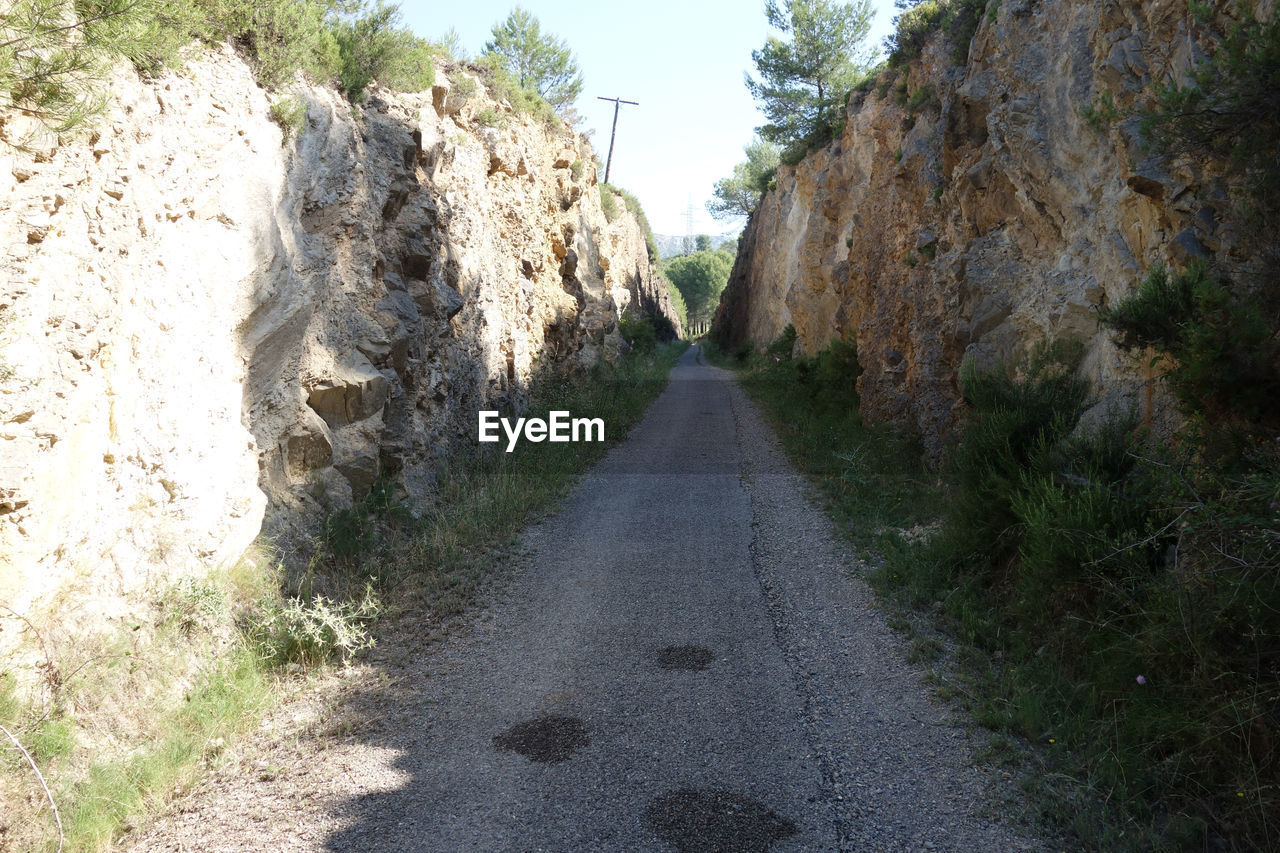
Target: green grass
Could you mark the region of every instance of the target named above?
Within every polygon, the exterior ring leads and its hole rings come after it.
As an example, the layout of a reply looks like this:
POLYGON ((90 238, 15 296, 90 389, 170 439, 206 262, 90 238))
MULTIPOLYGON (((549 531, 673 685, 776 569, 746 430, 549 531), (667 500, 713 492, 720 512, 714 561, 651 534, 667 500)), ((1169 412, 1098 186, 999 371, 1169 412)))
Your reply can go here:
POLYGON ((606 426, 605 443, 522 443, 508 454, 503 443, 470 448, 444 462, 438 473, 436 501, 419 520, 401 525, 366 557, 367 565, 377 568, 385 584, 402 588, 415 608, 425 607, 438 620, 464 612, 506 548, 532 520, 553 508, 569 491, 579 475, 593 465, 637 423, 648 406, 666 385, 668 373, 687 343, 656 344, 650 352, 635 351, 621 358, 617 365, 600 364, 580 379, 546 381, 537 388, 526 416, 546 417, 551 410, 566 410, 580 416, 604 418, 606 426))
POLYGON ((272 700, 273 677, 262 660, 243 650, 216 664, 173 708, 161 714, 147 743, 127 758, 91 764, 87 779, 63 791, 62 800, 66 803, 63 821, 68 850, 108 850, 122 828, 139 825, 144 816, 163 806, 176 792, 186 789, 200 777, 207 763, 232 739, 252 727, 272 700))
MULTIPOLYGON (((109 850, 120 836, 189 788, 232 742, 250 728, 278 698, 282 667, 300 664, 304 671, 335 658, 347 658, 372 644, 380 614, 411 615, 429 634, 472 604, 481 585, 500 567, 524 527, 568 493, 578 476, 623 438, 666 384, 666 376, 686 344, 672 342, 629 354, 614 365, 602 364, 574 379, 548 378, 535 386, 526 416, 544 416, 553 409, 606 420, 606 443, 523 443, 510 455, 497 446, 462 445, 441 463, 433 503, 410 512, 394 479, 381 480, 366 499, 329 519, 309 565, 288 574, 271 558, 249 557, 228 571, 202 580, 185 580, 156 591, 147 611, 112 634, 79 638, 41 637, 46 660, 22 686, 10 671, 0 671, 0 722, 30 751, 59 806, 68 851, 109 850)), ((0 837, 16 850, 53 851, 59 844, 54 819, 34 774, 16 749, 0 750, 0 837)))
POLYGON ((854 346, 838 341, 817 357, 791 359, 794 330, 790 330, 762 355, 744 349, 728 355, 708 345, 712 361, 738 369, 742 386, 761 406, 780 440, 796 466, 822 489, 828 510, 851 539, 860 546, 873 547, 886 532, 910 528, 933 521, 939 506, 935 475, 926 470, 918 444, 899 430, 865 427, 858 412, 856 385, 858 371, 854 346))
POLYGON ((1274 850, 1280 811, 1280 539, 1280 440, 1262 440, 1228 461, 1202 452, 1203 433, 1187 429, 1180 447, 1161 445, 1121 412, 1082 430, 1079 419, 1092 400, 1089 386, 1076 375, 1082 350, 1068 341, 1038 348, 1016 370, 964 371, 967 421, 945 463, 935 472, 920 465, 909 444, 859 423, 852 380, 857 374, 856 353, 842 343, 814 358, 790 360, 793 334, 761 354, 746 348, 721 359, 740 367, 743 385, 765 408, 794 463, 822 489, 831 514, 875 567, 868 579, 909 632, 909 660, 922 665, 945 655, 936 630, 950 636, 957 673, 942 678, 945 694, 963 703, 977 721, 1014 746, 1004 751, 1026 771, 1027 816, 1070 834, 1073 848, 1098 851, 1274 850))

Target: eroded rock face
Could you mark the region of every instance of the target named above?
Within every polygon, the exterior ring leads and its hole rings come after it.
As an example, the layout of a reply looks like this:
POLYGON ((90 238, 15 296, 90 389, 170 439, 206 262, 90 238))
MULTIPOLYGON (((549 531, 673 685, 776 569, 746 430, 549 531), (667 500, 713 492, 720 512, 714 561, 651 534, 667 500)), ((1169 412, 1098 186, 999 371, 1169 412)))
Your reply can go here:
POLYGON ((855 335, 859 349, 861 408, 867 420, 897 422, 919 430, 934 453, 958 414, 960 364, 968 357, 985 366, 1012 362, 1037 340, 1073 335, 1087 342, 1085 369, 1100 393, 1099 407, 1143 407, 1150 382, 1142 361, 1120 354, 1096 321, 1096 309, 1129 293, 1156 262, 1181 265, 1197 254, 1244 255, 1238 236, 1220 217, 1210 174, 1170 174, 1149 158, 1139 142, 1137 120, 1090 122, 1084 109, 1108 96, 1121 109, 1188 66, 1203 51, 1185 5, 1175 0, 1136 2, 1005 2, 980 26, 964 68, 951 64, 948 45, 936 39, 906 75, 908 96, 922 91, 914 116, 888 92, 854 95, 842 137, 793 168, 784 168, 748 227, 717 321, 733 340, 768 344, 790 323, 797 329, 799 350, 814 353, 835 337, 855 335))
POLYGON ((0 116, 0 217, 5 273, 0 292, 0 600, 27 614, 58 600, 94 601, 98 613, 123 612, 132 592, 237 557, 266 526, 284 549, 304 541, 321 517, 363 496, 381 473, 399 474, 416 498, 430 491, 432 463, 458 438, 473 438, 477 409, 522 400, 535 366, 576 369, 617 351, 617 317, 635 299, 660 301, 634 216, 609 224, 599 206, 595 180, 588 148, 571 130, 544 128, 489 101, 482 88, 466 99, 449 82, 471 74, 465 67, 441 67, 433 91, 409 96, 374 90, 359 116, 333 91, 296 84, 292 93, 306 105, 306 124, 297 140, 284 142, 248 69, 228 49, 148 84, 121 70, 108 120, 87 143, 29 134, 34 123, 18 115, 0 116), (502 114, 498 127, 481 126, 474 117, 486 108, 502 114))

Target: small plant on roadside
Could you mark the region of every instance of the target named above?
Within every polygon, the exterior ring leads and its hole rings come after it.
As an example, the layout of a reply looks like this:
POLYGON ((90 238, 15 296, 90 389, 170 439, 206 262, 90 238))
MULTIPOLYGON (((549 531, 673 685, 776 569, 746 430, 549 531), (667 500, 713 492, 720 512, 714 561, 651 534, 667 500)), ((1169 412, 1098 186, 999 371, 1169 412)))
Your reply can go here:
POLYGON ((383 608, 370 583, 366 584, 363 596, 357 601, 337 601, 318 596, 308 601, 293 597, 282 602, 264 601, 246 631, 251 647, 265 660, 277 666, 294 663, 306 666, 314 666, 335 657, 345 661, 359 651, 373 647, 374 640, 369 630, 383 608))

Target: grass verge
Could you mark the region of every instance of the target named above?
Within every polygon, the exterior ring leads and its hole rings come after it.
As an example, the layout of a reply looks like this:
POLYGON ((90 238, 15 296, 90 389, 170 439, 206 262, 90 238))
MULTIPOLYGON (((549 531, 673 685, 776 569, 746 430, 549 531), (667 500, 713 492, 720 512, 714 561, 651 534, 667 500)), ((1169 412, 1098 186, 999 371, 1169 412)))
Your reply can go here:
POLYGON ((577 477, 624 437, 665 385, 667 373, 687 344, 672 343, 630 353, 614 365, 601 364, 577 380, 552 379, 536 384, 526 417, 559 410, 606 420, 606 443, 523 444, 512 454, 495 445, 461 447, 442 462, 431 506, 410 508, 393 480, 382 480, 362 503, 331 517, 307 567, 288 573, 270 556, 250 555, 228 571, 162 586, 111 629, 91 636, 40 629, 12 611, 0 612, 5 626, 27 635, 30 665, 7 659, 0 670, 0 723, 21 743, 49 786, 47 796, 25 755, 6 736, 0 745, 0 850, 51 851, 59 847, 59 820, 67 851, 102 851, 186 789, 280 699, 282 679, 334 659, 344 659, 371 645, 379 615, 411 609, 440 623, 466 609, 503 552, 524 527, 568 492, 577 477))
POLYGON ((1092 405, 1091 390, 1077 374, 1081 348, 1066 341, 1039 347, 1016 370, 966 371, 963 384, 969 414, 949 458, 935 473, 921 466, 909 443, 860 424, 855 405, 856 351, 840 342, 815 358, 791 358, 792 340, 783 339, 764 354, 744 350, 722 359, 738 366, 745 389, 765 408, 793 462, 819 485, 835 518, 874 567, 868 579, 916 641, 910 653, 922 663, 940 656, 937 631, 948 638, 958 672, 944 676, 938 695, 963 702, 979 723, 997 733, 992 756, 1024 768, 1028 815, 1070 835, 1073 848, 1101 851, 1266 850, 1280 840, 1280 537, 1280 442, 1269 435, 1233 445, 1228 455, 1205 423, 1185 432, 1178 447, 1157 441, 1122 412, 1083 427, 1080 416, 1092 405))

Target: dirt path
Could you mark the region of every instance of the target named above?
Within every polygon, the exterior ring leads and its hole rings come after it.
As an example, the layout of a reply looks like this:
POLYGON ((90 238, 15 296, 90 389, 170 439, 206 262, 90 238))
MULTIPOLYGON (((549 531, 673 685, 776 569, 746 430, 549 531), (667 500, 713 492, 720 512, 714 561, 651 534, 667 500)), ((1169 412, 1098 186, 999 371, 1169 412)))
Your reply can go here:
POLYGON ((692 349, 672 374, 672 383, 631 436, 586 477, 559 514, 525 535, 526 557, 497 603, 477 615, 469 631, 421 650, 402 637, 317 700, 292 702, 246 756, 217 772, 169 816, 134 841, 137 850, 564 851, 1039 850, 1001 820, 990 771, 971 766, 972 741, 930 697, 862 582, 848 577, 853 561, 784 459, 765 424, 726 373, 698 364, 692 349))

